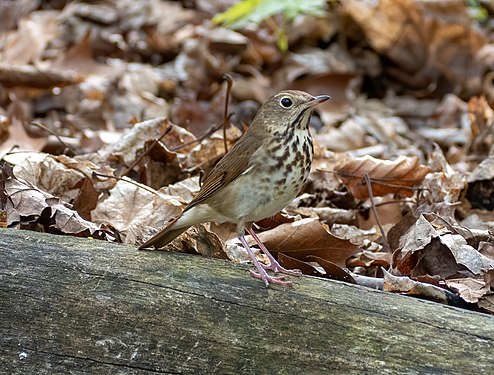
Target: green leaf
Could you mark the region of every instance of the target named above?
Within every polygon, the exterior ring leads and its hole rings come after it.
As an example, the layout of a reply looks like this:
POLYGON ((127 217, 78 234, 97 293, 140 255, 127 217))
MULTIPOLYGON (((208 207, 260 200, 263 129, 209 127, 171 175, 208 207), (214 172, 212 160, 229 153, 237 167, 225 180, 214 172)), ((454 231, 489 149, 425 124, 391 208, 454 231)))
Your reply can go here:
POLYGON ((258 24, 266 19, 277 14, 283 14, 286 20, 291 20, 300 14, 308 14, 318 16, 325 16, 324 7, 327 0, 244 0, 224 12, 217 15, 213 18, 213 22, 217 23, 221 23, 228 27, 235 29, 243 28, 250 23, 258 24))
POLYGON ((215 23, 220 24, 220 23, 230 27, 236 22, 247 17, 262 0, 244 0, 234 5, 224 12, 220 13, 213 17, 212 21, 215 23))
POLYGON ((279 34, 278 32, 277 45, 280 50, 280 51, 285 52, 288 50, 288 39, 286 33, 282 30, 280 30, 279 34))

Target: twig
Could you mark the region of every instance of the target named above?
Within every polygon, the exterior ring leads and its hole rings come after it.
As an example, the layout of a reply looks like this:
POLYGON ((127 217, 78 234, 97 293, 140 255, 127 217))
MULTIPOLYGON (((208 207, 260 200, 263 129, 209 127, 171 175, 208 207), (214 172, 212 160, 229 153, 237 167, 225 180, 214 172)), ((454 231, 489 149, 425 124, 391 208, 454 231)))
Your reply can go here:
POLYGON ((230 75, 224 73, 223 78, 223 79, 227 81, 226 95, 225 100, 224 116, 223 127, 223 138, 224 142, 225 154, 228 152, 227 137, 226 130, 229 124, 228 108, 231 90, 233 83, 233 81, 230 75))
POLYGON ((391 249, 387 240, 385 232, 383 227, 380 221, 380 219, 377 213, 376 207, 374 203, 374 199, 372 189, 371 180, 368 174, 364 174, 364 180, 366 184, 368 190, 369 196, 371 203, 371 208, 373 213, 376 220, 376 222, 381 232, 383 239, 384 246, 387 251, 391 251, 391 249))
MULTIPOLYGON (((397 179, 395 177, 391 178, 378 178, 380 179, 372 178, 367 175, 369 179, 373 184, 386 186, 387 187, 391 187, 401 189, 414 190, 412 191, 421 190, 428 190, 421 187, 408 186, 399 184, 394 184, 386 182, 388 180, 392 181, 397 179)), ((317 168, 316 171, 326 173, 331 173, 335 174, 340 177, 361 178, 365 178, 365 176, 348 173, 343 173, 335 171, 331 171, 317 168)), ((401 181, 408 182, 415 182, 415 180, 405 179, 401 179, 401 181)))
POLYGON ((153 189, 145 185, 141 184, 140 184, 129 178, 113 176, 112 175, 108 175, 94 171, 93 172, 93 176, 95 176, 109 178, 115 179, 119 181, 123 181, 134 185, 138 187, 148 191, 154 194, 159 196, 159 193, 153 189))
POLYGON ((77 153, 75 149, 71 146, 70 145, 65 143, 61 138, 60 135, 51 129, 40 123, 35 121, 32 121, 31 124, 36 126, 44 130, 52 135, 56 137, 59 142, 68 149, 75 155, 77 155, 77 153))
POLYGON ((121 177, 122 177, 128 174, 145 156, 149 154, 149 152, 153 149, 155 145, 159 142, 172 130, 172 126, 170 125, 163 131, 159 138, 155 139, 149 148, 126 169, 120 176, 121 177))
POLYGON ((375 204, 376 207, 379 207, 384 206, 389 204, 402 203, 414 203, 417 201, 414 199, 394 199, 392 200, 391 200, 375 204))
MULTIPOLYGON (((210 128, 210 130, 203 135, 193 140, 170 149, 169 150, 174 152, 195 143, 201 143, 202 141, 210 136, 216 131, 224 125, 223 121, 222 123, 219 124, 210 128)), ((228 118, 228 120, 231 116, 231 113, 228 118)))

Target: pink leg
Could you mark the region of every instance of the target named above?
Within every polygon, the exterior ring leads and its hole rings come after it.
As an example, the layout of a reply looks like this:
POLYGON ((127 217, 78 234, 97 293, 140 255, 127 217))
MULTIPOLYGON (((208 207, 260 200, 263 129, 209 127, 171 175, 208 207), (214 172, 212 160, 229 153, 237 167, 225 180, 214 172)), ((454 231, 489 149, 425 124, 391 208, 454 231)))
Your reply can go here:
POLYGON ((290 275, 301 276, 302 272, 297 269, 290 270, 285 268, 280 265, 277 261, 270 253, 252 229, 253 228, 246 228, 247 232, 253 237, 255 241, 259 246, 262 252, 269 258, 270 264, 268 265, 260 265, 266 270, 272 270, 276 273, 281 272, 279 273, 284 273, 290 275))
POLYGON ((266 271, 262 266, 260 262, 256 259, 255 255, 252 250, 247 243, 245 239, 244 235, 239 235, 238 238, 244 247, 247 251, 252 261, 256 267, 258 272, 250 271, 252 277, 261 279, 265 283, 266 287, 269 287, 269 283, 277 284, 281 285, 290 286, 293 284, 291 281, 284 281, 286 277, 275 277, 268 275, 266 271))

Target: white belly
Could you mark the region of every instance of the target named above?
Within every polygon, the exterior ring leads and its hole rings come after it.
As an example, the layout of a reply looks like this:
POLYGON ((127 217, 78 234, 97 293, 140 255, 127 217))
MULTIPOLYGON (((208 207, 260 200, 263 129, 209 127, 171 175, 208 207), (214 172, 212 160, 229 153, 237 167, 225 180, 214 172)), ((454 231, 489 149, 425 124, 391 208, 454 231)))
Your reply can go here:
POLYGON ((259 175, 259 173, 243 175, 239 177, 222 190, 209 205, 217 211, 222 213, 222 217, 215 221, 222 222, 226 221, 235 222, 243 218, 245 222, 250 222, 257 221, 275 214, 282 209, 296 197, 308 177, 308 171, 300 170, 299 173, 291 173, 287 176, 283 174, 283 171, 276 171, 270 174, 259 175), (257 177, 253 181, 253 176, 257 177))
MULTIPOLYGON (((256 160, 260 160, 257 165, 253 164, 241 175, 207 199, 208 204, 200 204, 193 209, 198 216, 209 217, 209 221, 224 222, 253 222, 272 216, 282 209, 296 197, 308 177, 310 170, 310 162, 312 158, 312 146, 303 149, 307 152, 292 153, 289 144, 285 147, 278 147, 274 151, 267 146, 258 150, 256 160)), ((295 136, 301 145, 303 140, 310 139, 309 132, 305 131, 295 132, 295 136)))

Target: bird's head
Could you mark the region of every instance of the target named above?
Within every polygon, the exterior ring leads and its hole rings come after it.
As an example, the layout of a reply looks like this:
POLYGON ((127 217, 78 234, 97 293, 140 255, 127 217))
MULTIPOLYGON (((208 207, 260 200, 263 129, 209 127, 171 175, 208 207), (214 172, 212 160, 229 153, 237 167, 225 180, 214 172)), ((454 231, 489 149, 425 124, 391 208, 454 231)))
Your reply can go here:
POLYGON ((287 131, 302 130, 308 129, 308 125, 313 108, 331 98, 327 95, 313 96, 305 92, 296 90, 284 90, 269 98, 260 108, 252 124, 254 126, 261 126, 271 131, 280 131, 283 133, 287 131))

